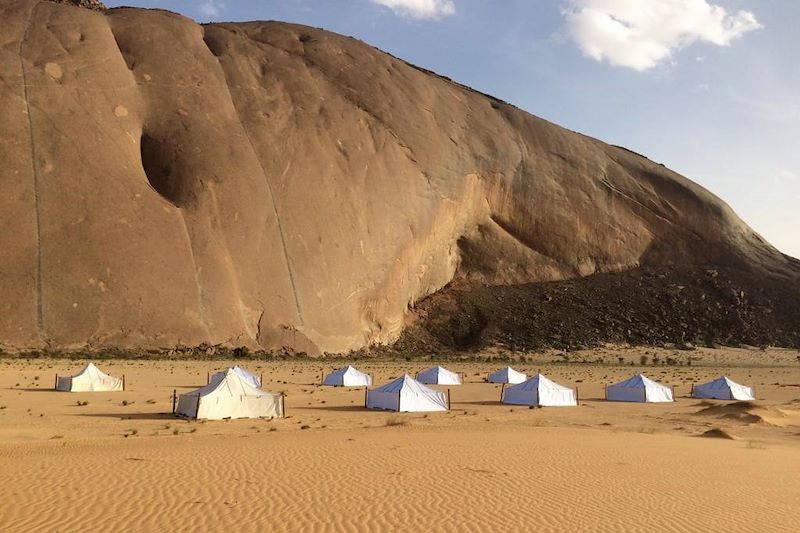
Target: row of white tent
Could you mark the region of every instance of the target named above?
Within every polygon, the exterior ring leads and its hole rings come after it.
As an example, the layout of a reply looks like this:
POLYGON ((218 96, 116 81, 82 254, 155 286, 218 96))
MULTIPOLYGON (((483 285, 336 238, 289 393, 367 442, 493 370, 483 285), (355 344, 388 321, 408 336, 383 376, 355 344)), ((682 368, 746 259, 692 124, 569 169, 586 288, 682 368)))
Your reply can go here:
MULTIPOLYGON (((368 374, 360 371, 349 365, 324 376, 322 384, 328 386, 363 387, 372 385, 372 377, 368 374)), ((461 385, 463 380, 461 375, 440 366, 435 366, 417 373, 416 380, 424 384, 447 385, 461 385)), ((510 367, 506 367, 488 375, 487 381, 491 383, 504 384, 516 384, 524 382, 528 379, 526 374, 517 371, 510 367)))
MULTIPOLYGON (((283 395, 261 390, 261 378, 240 367, 236 366, 211 376, 207 385, 179 396, 174 407, 174 413, 180 416, 205 419, 284 417, 283 395)), ((366 391, 365 406, 374 409, 408 412, 445 411, 449 409, 449 394, 428 387, 422 380, 432 381, 440 385, 461 384, 459 375, 441 367, 435 367, 419 373, 417 380, 407 374, 375 389, 366 391)), ((532 377, 503 388, 500 401, 505 404, 536 406, 576 406, 578 401, 577 391, 561 385, 538 373, 532 377)), ((606 399, 612 401, 641 402, 674 402, 672 389, 639 373, 629 379, 606 387, 606 399)), ((123 380, 106 375, 90 362, 78 375, 56 378, 56 389, 64 391, 123 391, 123 380)), ((727 400, 755 400, 752 388, 737 383, 724 376, 707 383, 692 387, 692 397, 727 400)), ((348 365, 328 375, 323 381, 326 385, 368 387, 372 384, 372 377, 348 365)), ((518 379, 508 366, 497 378, 518 379)))

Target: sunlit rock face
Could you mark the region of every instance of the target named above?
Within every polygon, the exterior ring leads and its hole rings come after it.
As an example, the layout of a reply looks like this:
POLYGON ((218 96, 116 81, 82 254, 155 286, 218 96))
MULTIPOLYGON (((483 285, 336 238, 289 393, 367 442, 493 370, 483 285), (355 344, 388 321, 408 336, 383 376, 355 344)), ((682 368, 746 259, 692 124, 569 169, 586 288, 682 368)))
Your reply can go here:
POLYGON ((660 264, 725 264, 753 270, 754 275, 795 276, 798 268, 750 229, 718 198, 689 180, 641 156, 561 128, 497 100, 413 66, 354 39, 285 22, 200 25, 170 12, 125 8, 96 11, 54 2, 0 0, 0 290, 0 345, 14 349, 93 346, 156 347, 210 343, 309 352, 338 352, 395 340, 406 325, 409 306, 451 283, 498 285, 563 279, 660 264))

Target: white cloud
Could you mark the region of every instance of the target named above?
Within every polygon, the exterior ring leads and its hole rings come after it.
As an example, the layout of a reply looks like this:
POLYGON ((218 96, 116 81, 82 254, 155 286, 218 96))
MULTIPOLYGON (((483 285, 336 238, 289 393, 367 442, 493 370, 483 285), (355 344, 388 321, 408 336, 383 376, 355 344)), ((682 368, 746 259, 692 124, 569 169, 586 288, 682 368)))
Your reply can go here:
POLYGON ((199 8, 199 12, 205 17, 213 19, 221 16, 221 14, 227 7, 225 3, 219 0, 203 0, 200 4, 199 8))
POLYGON ((639 71, 650 69, 670 58, 675 51, 699 41, 725 47, 746 33, 762 27, 752 12, 742 11, 729 14, 723 7, 711 4, 706 0, 565 0, 566 4, 563 11, 570 35, 585 55, 599 61, 607 60, 611 65, 629 67, 639 71))
POLYGON ((401 15, 419 19, 436 19, 455 14, 455 5, 454 0, 370 0, 374 3, 382 5, 401 15))

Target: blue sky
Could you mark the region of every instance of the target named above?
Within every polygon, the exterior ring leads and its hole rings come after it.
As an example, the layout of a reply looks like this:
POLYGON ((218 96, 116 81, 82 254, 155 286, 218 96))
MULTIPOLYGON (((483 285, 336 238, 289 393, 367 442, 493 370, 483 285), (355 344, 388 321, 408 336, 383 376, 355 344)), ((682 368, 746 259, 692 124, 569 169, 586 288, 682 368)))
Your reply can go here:
POLYGON ((223 0, 106 0, 107 6, 129 5, 170 9, 199 21, 282 20, 311 25, 359 38, 388 52, 452 78, 568 128, 633 149, 693 179, 723 198, 757 231, 784 252, 800 258, 800 42, 795 25, 800 18, 800 0, 223 0))

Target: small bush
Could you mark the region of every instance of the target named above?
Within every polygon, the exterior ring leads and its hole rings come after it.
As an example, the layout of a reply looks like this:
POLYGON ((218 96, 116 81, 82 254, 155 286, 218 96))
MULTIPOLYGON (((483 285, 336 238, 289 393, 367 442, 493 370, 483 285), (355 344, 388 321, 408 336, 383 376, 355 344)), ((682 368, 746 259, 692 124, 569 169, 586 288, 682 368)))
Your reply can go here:
POLYGON ((400 426, 404 426, 408 424, 408 420, 399 416, 390 416, 386 421, 386 426, 389 427, 400 426))

